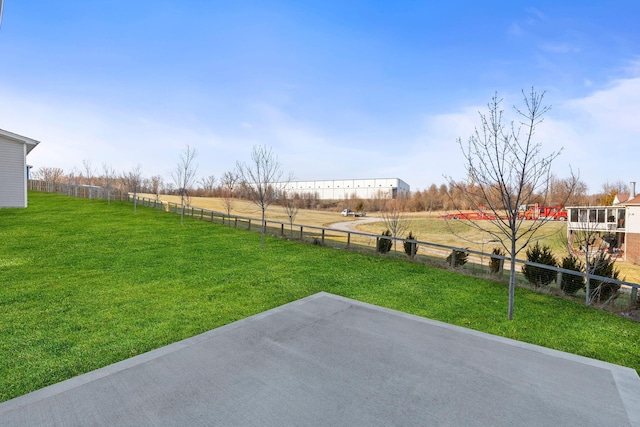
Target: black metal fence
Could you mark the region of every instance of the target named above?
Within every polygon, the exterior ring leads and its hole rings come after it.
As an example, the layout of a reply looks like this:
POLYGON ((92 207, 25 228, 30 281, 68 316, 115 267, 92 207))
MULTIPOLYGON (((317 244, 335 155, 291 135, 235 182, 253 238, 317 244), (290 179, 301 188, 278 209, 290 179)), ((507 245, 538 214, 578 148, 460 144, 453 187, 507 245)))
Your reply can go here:
MULTIPOLYGON (((438 267, 455 269, 468 274, 504 281, 509 280, 511 259, 505 256, 452 246, 417 240, 411 240, 362 232, 341 230, 332 228, 268 220, 264 220, 265 234, 273 236, 341 249, 372 253, 384 252, 387 256, 400 257, 438 267), (381 245, 382 239, 391 243, 386 245, 381 245)), ((614 311, 625 310, 638 304, 638 291, 640 284, 633 283, 562 268, 515 259, 516 278, 518 285, 528 287, 539 291, 572 297, 583 302, 587 305, 594 305, 614 311), (522 274, 528 268, 527 274, 522 274)), ((212 210, 190 206, 185 206, 184 216, 250 231, 260 232, 262 228, 261 219, 228 214, 212 210)), ((182 205, 138 196, 137 204, 177 214, 181 213, 182 205)))
MULTIPOLYGON (((510 278, 511 259, 501 255, 418 240, 411 240, 362 232, 341 230, 333 228, 290 223, 271 220, 264 220, 265 233, 272 236, 336 248, 367 253, 378 253, 444 268, 450 268, 467 274, 505 281, 510 278)), ((587 273, 515 259, 516 284, 545 292, 567 296, 582 301, 587 305, 594 305, 614 311, 622 311, 638 305, 638 294, 639 284, 593 275, 587 273)), ((109 190, 99 187, 29 180, 29 190, 59 193, 74 197, 95 198, 134 202, 134 195, 115 189, 109 190)), ((260 232, 262 228, 261 219, 235 215, 186 205, 183 213, 188 217, 245 230, 260 232)), ((157 199, 137 196, 135 201, 139 205, 176 214, 181 214, 182 205, 157 199)))

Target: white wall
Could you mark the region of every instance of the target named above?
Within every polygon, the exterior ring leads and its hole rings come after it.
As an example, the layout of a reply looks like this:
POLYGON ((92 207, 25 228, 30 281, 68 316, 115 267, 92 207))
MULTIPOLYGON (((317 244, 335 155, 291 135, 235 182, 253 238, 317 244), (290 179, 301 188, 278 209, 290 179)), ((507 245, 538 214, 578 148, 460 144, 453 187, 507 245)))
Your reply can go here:
POLYGON ((634 233, 640 233, 640 206, 627 206, 626 217, 626 228, 627 232, 634 233))
POLYGON ((398 193, 411 191, 409 185, 397 178, 384 178, 382 179, 362 179, 340 180, 306 181, 297 181, 289 183, 285 189, 302 194, 307 193, 313 194, 316 193, 320 199, 331 200, 338 200, 350 198, 354 194, 357 198, 368 199, 377 197, 390 198, 393 196, 394 192, 398 193))
POLYGON ((0 135, 0 207, 27 207, 27 197, 26 193, 27 189, 26 170, 26 146, 24 143, 11 140, 0 135))

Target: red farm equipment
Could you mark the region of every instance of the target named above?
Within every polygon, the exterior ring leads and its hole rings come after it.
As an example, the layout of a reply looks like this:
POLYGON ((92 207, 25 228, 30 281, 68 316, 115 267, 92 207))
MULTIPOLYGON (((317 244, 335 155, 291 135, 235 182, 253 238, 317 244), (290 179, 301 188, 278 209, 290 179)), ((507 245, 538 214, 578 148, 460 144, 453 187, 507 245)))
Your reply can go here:
POLYGON ((499 218, 495 214, 486 212, 484 206, 479 206, 476 212, 459 212, 451 213, 444 215, 440 216, 440 218, 445 219, 472 220, 495 220, 499 218))
POLYGON ((527 205, 526 210, 522 210, 520 214, 519 213, 519 218, 523 218, 527 220, 547 219, 554 220, 563 221, 567 221, 568 217, 568 213, 564 207, 560 205, 554 206, 539 206, 537 203, 532 205, 527 205))

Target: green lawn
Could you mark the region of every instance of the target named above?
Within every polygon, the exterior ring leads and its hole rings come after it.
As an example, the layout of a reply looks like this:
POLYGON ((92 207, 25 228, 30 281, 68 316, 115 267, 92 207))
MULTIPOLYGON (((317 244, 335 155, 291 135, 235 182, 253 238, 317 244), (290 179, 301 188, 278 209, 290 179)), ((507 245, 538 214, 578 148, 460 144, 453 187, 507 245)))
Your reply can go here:
POLYGON ((265 250, 260 250, 260 234, 187 219, 182 227, 178 216, 141 207, 135 216, 131 204, 68 198, 57 194, 29 193, 29 209, 0 209, 0 401, 7 399, 150 350, 321 291, 325 291, 406 312, 640 369, 640 324, 562 299, 517 288, 514 321, 506 321, 507 299, 506 285, 392 258, 354 253, 268 237, 265 250))

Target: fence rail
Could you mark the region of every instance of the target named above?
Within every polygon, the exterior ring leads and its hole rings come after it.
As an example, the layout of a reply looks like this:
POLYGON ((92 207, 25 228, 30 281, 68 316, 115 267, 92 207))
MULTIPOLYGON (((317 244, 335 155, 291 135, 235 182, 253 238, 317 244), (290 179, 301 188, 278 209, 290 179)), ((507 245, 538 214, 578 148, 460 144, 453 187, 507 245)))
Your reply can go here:
POLYGON ((28 189, 35 191, 55 193, 64 194, 73 197, 92 199, 101 199, 119 201, 124 201, 128 200, 129 196, 127 192, 116 189, 107 189, 97 186, 92 186, 69 183, 51 182, 39 180, 30 180, 28 182, 28 189))
MULTIPOLYGON (((466 273, 501 280, 507 280, 510 268, 510 258, 503 256, 469 249, 423 241, 397 238, 356 231, 341 230, 333 228, 277 221, 264 219, 265 233, 273 236, 342 249, 372 253, 379 252, 380 240, 385 239, 391 242, 390 255, 410 258, 415 261, 446 268, 454 268, 466 273), (406 242, 411 249, 406 255, 404 247, 406 242)), ((638 284, 537 263, 516 259, 516 278, 518 284, 553 293, 565 292, 563 284, 571 282, 570 278, 576 278, 573 282, 581 282, 586 285, 571 293, 574 297, 582 299, 586 305, 597 305, 615 311, 627 309, 638 304, 638 284), (553 275, 553 279, 544 286, 530 285, 522 271, 524 266, 528 266, 541 276, 553 275)), ((184 216, 249 231, 262 231, 261 219, 229 214, 222 212, 191 206, 184 206, 184 216)), ((56 192, 76 197, 97 198, 108 198, 104 191, 98 191, 96 187, 71 186, 67 184, 53 184, 40 181, 29 181, 29 188, 38 191, 56 192)), ((181 214, 182 204, 163 201, 158 199, 136 196, 135 204, 176 214, 181 214)), ((111 200, 135 201, 133 195, 123 192, 111 190, 110 194, 111 200)))
MULTIPOLYGON (((456 268, 471 274, 485 276, 500 280, 507 280, 510 268, 510 257, 468 249, 418 240, 411 240, 356 231, 341 230, 328 227, 315 226, 264 219, 265 232, 272 236, 297 240, 330 247, 365 252, 378 252, 380 239, 388 239, 391 243, 390 255, 411 258, 416 261, 438 266, 456 268), (413 256, 409 256, 404 249, 405 242, 410 245, 413 256), (468 262, 460 261, 455 253, 464 253, 468 262)), ((587 305, 597 305, 616 310, 621 310, 637 304, 639 284, 614 279, 547 265, 516 259, 517 280, 520 285, 529 285, 528 281, 522 273, 522 266, 530 266, 542 276, 549 272, 553 272, 553 281, 543 286, 530 286, 537 289, 555 292, 561 291, 563 282, 571 282, 566 278, 575 277, 593 286, 587 292, 586 288, 575 292, 574 296, 582 298, 587 305), (616 287, 622 291, 611 293, 606 290, 616 287)), ((227 214, 222 212, 185 205, 185 216, 197 219, 251 231, 261 231, 261 219, 227 214)), ((137 204, 180 214, 182 208, 180 204, 141 197, 137 197, 137 204)))

